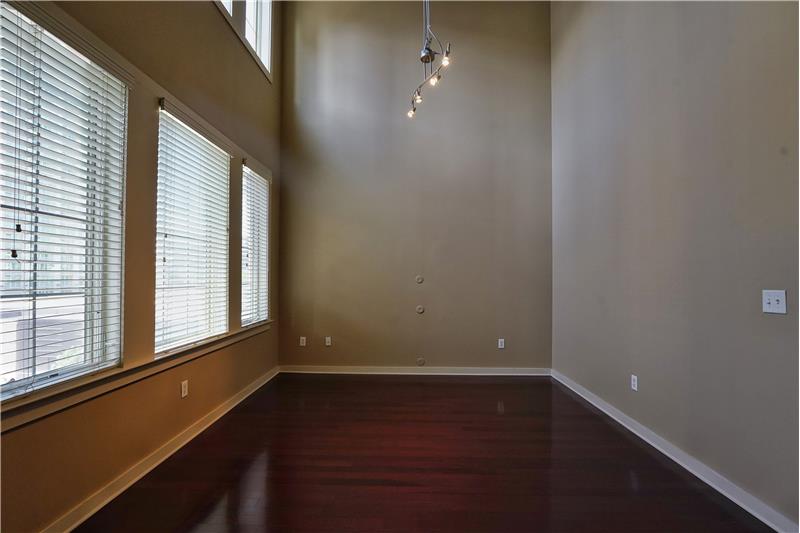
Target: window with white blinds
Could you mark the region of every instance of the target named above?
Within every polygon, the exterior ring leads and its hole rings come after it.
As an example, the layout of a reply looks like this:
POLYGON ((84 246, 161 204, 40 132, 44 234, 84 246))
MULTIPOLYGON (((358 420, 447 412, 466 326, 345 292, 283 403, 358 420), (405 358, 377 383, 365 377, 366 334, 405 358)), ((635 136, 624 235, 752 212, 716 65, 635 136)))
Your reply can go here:
POLYGON ((267 180, 256 173, 247 166, 243 166, 242 185, 242 259, 241 324, 244 326, 263 321, 268 319, 268 249, 269 185, 267 180))
POLYGON ((226 332, 228 309, 228 268, 229 154, 165 110, 161 110, 159 122, 157 194, 155 351, 161 353, 192 344, 226 332))
POLYGON ((2 248, 2 275, 0 279, 0 395, 4 399, 120 363, 121 354, 123 229, 122 203, 124 186, 127 91, 125 84, 4 2, 0 6, 2 47, 0 51, 0 188, 2 248))

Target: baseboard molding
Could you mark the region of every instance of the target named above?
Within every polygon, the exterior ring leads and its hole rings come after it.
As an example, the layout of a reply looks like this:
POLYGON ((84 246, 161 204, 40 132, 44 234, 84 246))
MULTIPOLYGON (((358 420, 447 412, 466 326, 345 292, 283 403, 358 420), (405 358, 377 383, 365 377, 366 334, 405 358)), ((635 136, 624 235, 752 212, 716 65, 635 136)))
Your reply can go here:
POLYGON ((49 525, 43 531, 49 533, 60 533, 74 529, 96 512, 106 504, 148 473, 211 425, 246 398, 273 378, 279 373, 280 369, 276 366, 268 372, 256 379, 235 395, 201 418, 102 488, 83 501, 49 525))
POLYGON ((206 429, 246 398, 280 373, 408 375, 535 376, 550 376, 599 409, 633 433, 760 520, 780 533, 794 533, 798 531, 798 524, 698 460, 649 429, 560 372, 545 368, 442 367, 324 366, 299 365, 287 365, 274 368, 254 381, 242 390, 167 442, 105 486, 67 512, 43 530, 48 533, 58 533, 72 530, 206 429))
POLYGON ((551 370, 551 377, 556 380, 580 396, 630 431, 716 490, 770 527, 781 533, 797 533, 798 524, 775 509, 720 474, 705 464, 679 448, 568 377, 555 370, 551 370))
POLYGON ((304 365, 284 365, 279 368, 281 373, 344 374, 398 375, 458 375, 481 376, 550 376, 550 368, 478 367, 454 367, 380 366, 326 366, 304 365))

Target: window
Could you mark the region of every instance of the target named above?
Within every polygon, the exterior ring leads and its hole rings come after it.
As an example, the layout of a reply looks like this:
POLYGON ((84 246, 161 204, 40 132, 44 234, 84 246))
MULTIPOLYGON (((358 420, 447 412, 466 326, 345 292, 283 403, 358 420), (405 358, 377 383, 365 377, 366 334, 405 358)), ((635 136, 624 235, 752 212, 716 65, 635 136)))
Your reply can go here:
POLYGON ((258 56, 268 71, 271 67, 271 16, 272 2, 268 0, 246 0, 245 23, 245 37, 258 56))
POLYGON ((268 319, 268 248, 269 186, 268 181, 243 165, 242 188, 242 283, 241 322, 242 326, 253 324, 268 319))
POLYGON ((244 0, 240 1, 226 0, 217 0, 215 3, 226 20, 232 27, 269 79, 271 66, 272 12, 273 5, 271 0, 244 0))
POLYGON ((155 347, 157 354, 191 344, 226 332, 228 307, 228 190, 230 155, 166 111, 161 109, 159 123, 157 197, 155 347))
POLYGON ((124 186, 127 91, 125 84, 4 2, 0 6, 2 34, 0 89, 0 190, 2 245, 2 272, 0 276, 0 395, 5 399, 121 362, 123 227, 123 190, 124 186))

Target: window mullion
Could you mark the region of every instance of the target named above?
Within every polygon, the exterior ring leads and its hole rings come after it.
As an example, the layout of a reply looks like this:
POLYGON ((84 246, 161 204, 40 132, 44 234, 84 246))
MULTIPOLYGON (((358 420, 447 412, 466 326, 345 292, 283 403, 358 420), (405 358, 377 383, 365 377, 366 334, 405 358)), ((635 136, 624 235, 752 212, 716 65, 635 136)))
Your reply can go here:
POLYGON ((0 118, 2 145, 14 148, 0 170, 0 186, 4 190, 3 209, 14 214, 14 237, 16 254, 4 255, 0 291, 4 306, 2 329, 14 333, 3 338, 0 390, 4 399, 74 377, 120 361, 122 318, 122 222, 121 211, 124 177, 124 149, 127 119, 127 86, 8 4, 0 6, 3 30, 2 60, 12 68, 3 69, 0 90, 4 111, 0 118), (70 100, 69 110, 57 104, 67 94, 70 100))

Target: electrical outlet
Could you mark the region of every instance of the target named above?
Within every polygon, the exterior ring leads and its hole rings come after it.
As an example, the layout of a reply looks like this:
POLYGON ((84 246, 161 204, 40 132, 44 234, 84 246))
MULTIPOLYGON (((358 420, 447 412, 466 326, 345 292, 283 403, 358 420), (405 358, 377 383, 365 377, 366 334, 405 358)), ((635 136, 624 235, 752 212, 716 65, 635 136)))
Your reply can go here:
POLYGON ((185 380, 181 381, 181 398, 185 398, 188 396, 189 392, 189 384, 188 380, 185 380))
POLYGON ((299 339, 299 346, 304 347, 307 345, 307 340, 305 336, 300 336, 299 339))
POLYGON ((630 386, 633 391, 638 391, 638 376, 632 374, 630 378, 630 386))
POLYGON ((786 305, 786 290, 762 290, 762 312, 770 314, 787 314, 786 305))
POLYGON ((497 348, 500 349, 504 349, 505 347, 505 342, 504 338, 498 338, 497 344, 497 348))
POLYGON ((324 340, 325 344, 325 346, 332 346, 332 337, 328 336, 326 336, 324 340))

